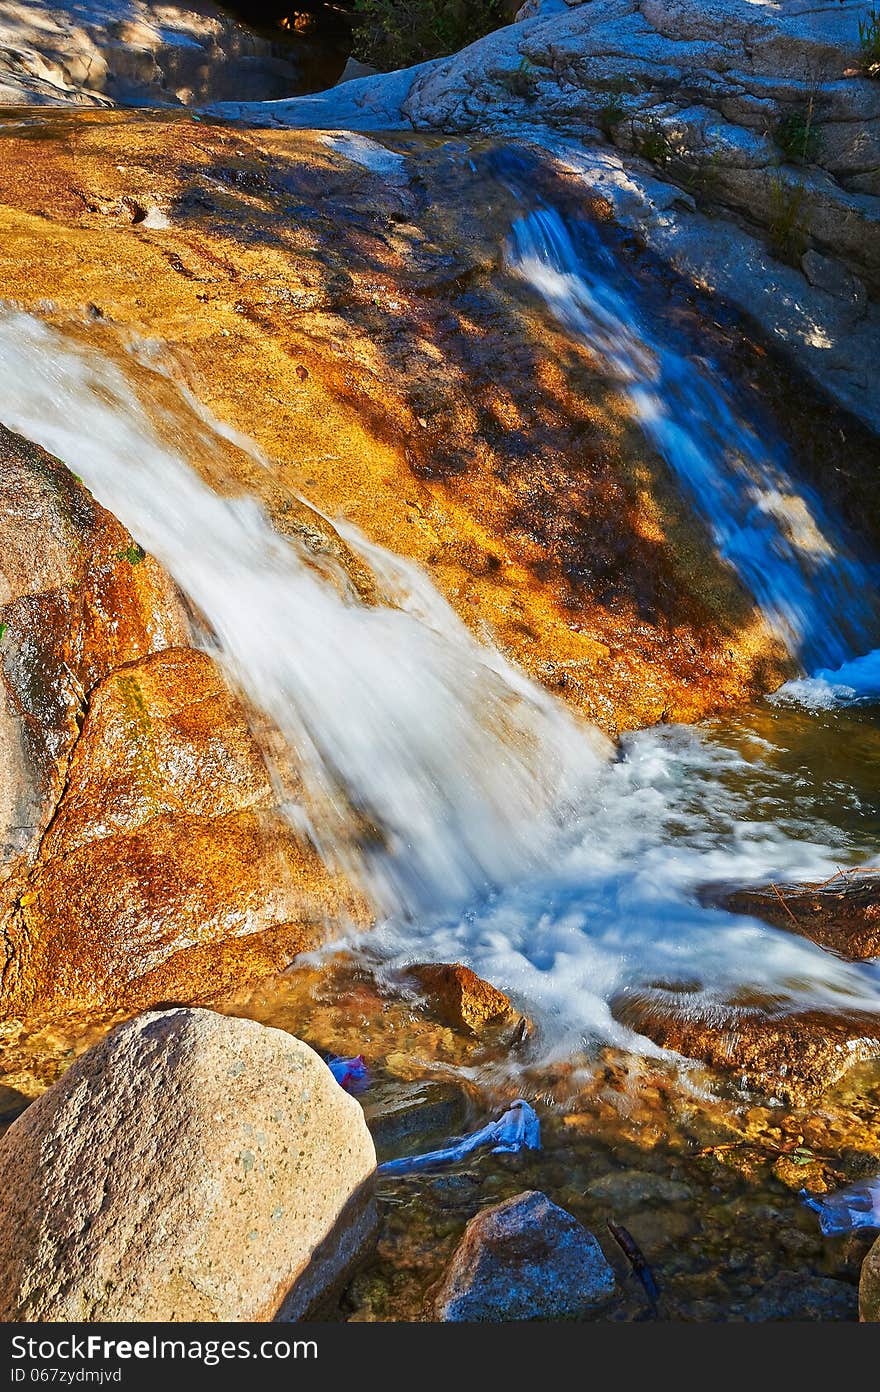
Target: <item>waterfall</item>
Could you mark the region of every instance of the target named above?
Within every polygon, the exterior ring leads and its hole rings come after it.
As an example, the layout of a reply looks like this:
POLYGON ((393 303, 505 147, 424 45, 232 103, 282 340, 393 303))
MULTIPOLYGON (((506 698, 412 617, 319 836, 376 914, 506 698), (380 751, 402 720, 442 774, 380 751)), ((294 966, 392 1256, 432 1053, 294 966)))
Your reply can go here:
MULTIPOLYGON (((567 1050, 586 1038, 654 1050, 612 1017, 611 1002, 621 988, 685 979, 694 1009, 728 1000, 742 988, 767 993, 780 1006, 878 1009, 878 964, 848 964, 797 936, 699 905, 695 891, 705 882, 820 877, 869 852, 814 815, 800 788, 789 791, 784 775, 705 730, 664 727, 627 737, 615 758, 609 742, 466 629, 423 572, 340 524, 339 531, 376 578, 377 603, 363 601, 340 564, 279 533, 258 501, 230 485, 211 487, 191 453, 215 457, 218 479, 231 432, 164 379, 150 403, 124 361, 23 313, 0 313, 0 420, 63 459, 169 572, 206 620, 211 646, 232 681, 281 733, 303 783, 303 801, 286 808, 331 865, 341 867, 372 895, 380 922, 360 948, 391 969, 411 960, 461 960, 518 995, 541 1021, 546 1048, 567 1050)), ((574 330, 593 340, 644 407, 644 425, 680 462, 683 477, 706 491, 721 545, 745 566, 775 617, 803 650, 822 651, 831 602, 817 594, 827 583, 860 614, 855 561, 843 562, 826 521, 811 500, 799 531, 770 496, 791 497, 791 485, 725 403, 722 389, 659 350, 616 294, 588 281, 558 218, 540 214, 515 229, 512 257, 574 330), (722 450, 720 436, 737 427, 738 450, 722 450), (740 485, 751 490, 743 511, 736 495, 740 485), (685 403, 698 407, 701 421, 688 421, 685 403), (667 394, 666 374, 686 385, 667 394)))
POLYGON ((853 554, 814 492, 793 477, 784 442, 746 416, 712 363, 686 355, 655 326, 648 326, 636 278, 603 242, 597 226, 579 222, 573 231, 554 208, 538 208, 515 221, 507 248, 508 265, 542 297, 556 318, 598 356, 609 375, 620 384, 648 441, 665 461, 708 526, 721 556, 733 567, 782 641, 808 671, 838 666, 875 643, 880 627, 877 600, 877 575, 853 554))
POLYGON ((305 807, 291 808, 291 816, 303 819, 325 858, 362 881, 380 906, 413 912, 470 898, 544 861, 571 809, 586 798, 612 746, 492 649, 480 646, 420 570, 346 530, 348 544, 361 550, 378 583, 380 603, 363 604, 343 572, 325 560, 323 573, 301 540, 280 535, 254 498, 215 493, 170 440, 194 437, 220 457, 228 432, 206 414, 192 421, 193 404, 181 395, 174 406, 180 417, 155 424, 118 363, 26 314, 0 314, 0 420, 62 459, 166 568, 207 621, 230 679, 272 720, 287 742, 306 793, 305 807))

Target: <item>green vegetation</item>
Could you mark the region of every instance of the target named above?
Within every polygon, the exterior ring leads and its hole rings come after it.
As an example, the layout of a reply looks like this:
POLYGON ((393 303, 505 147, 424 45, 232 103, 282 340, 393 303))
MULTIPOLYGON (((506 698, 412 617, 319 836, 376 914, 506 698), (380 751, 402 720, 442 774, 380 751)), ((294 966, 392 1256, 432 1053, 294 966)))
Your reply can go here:
POLYGON ((1 643, 8 629, 8 625, 4 622, 0 622, 0 641, 1 643))
POLYGON ((617 92, 610 93, 605 103, 598 112, 597 120, 599 128, 609 141, 624 118, 625 114, 621 93, 617 92))
POLYGON ((673 152, 669 137, 661 122, 657 118, 651 117, 643 120, 637 127, 634 123, 633 132, 634 145, 637 153, 660 167, 665 167, 672 157, 673 152))
POLYGON ((674 161, 674 176, 676 181, 696 199, 708 202, 720 195, 720 181, 719 174, 722 164, 721 151, 707 145, 700 149, 691 150, 674 161))
POLYGON ((790 112, 779 120, 774 132, 775 144, 790 163, 805 164, 814 162, 818 154, 820 142, 820 133, 813 120, 813 104, 812 99, 804 109, 790 112))
POLYGON ((145 550, 136 542, 132 542, 129 546, 116 553, 117 560, 127 560, 132 566, 136 566, 142 563, 146 556, 145 550))
POLYGON ((859 43, 863 68, 869 76, 880 78, 880 10, 872 7, 865 18, 858 18, 859 43))
POLYGON ((513 95, 523 98, 528 101, 533 100, 536 93, 539 81, 538 75, 528 59, 523 58, 516 69, 501 75, 497 80, 513 95))
POLYGON ((509 5, 503 0, 355 0, 354 54, 360 60, 383 70, 391 70, 455 52, 507 22, 509 5))
POLYGON ((770 186, 770 217, 768 223, 768 231, 772 247, 779 258, 795 265, 809 246, 809 232, 805 217, 805 190, 802 183, 788 183, 778 173, 770 186))

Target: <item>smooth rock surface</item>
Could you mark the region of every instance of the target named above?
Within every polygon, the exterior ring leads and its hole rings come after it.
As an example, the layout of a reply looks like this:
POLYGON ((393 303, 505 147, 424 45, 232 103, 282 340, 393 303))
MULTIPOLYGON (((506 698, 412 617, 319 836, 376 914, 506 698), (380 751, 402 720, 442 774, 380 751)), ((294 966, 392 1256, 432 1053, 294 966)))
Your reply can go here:
POLYGON ((376 1158, 359 1105, 338 1086, 324 1063, 302 1042, 283 1032, 204 1011, 174 1010, 147 1014, 120 1027, 84 1056, 12 1125, 0 1144, 0 1319, 22 1321, 229 1321, 297 1319, 336 1284, 367 1241, 374 1222, 370 1184, 376 1158))
POLYGON ((59 806, 22 893, 9 905, 5 922, 6 961, 2 979, 2 1010, 5 1015, 42 1013, 49 1009, 148 1005, 164 1000, 205 1000, 259 966, 277 971, 301 950, 321 940, 330 921, 358 913, 356 896, 324 867, 316 852, 279 812, 271 777, 242 709, 211 657, 188 649, 172 649, 113 673, 93 691, 59 806), (226 959, 226 948, 245 938, 244 954, 226 959))
POLYGON ((862 1264, 859 1288, 859 1318, 865 1322, 880 1322, 880 1236, 869 1251, 862 1264))
POLYGON ((284 969, 298 952, 324 937, 331 922, 365 917, 365 905, 343 879, 328 872, 313 847, 281 814, 277 792, 246 712, 211 657, 192 648, 189 618, 172 580, 68 469, 41 449, 0 427, 0 801, 4 839, 0 886, 0 1018, 43 1015, 47 1011, 146 1006, 166 1000, 201 1002, 258 974, 284 969))
POLYGON ((32 856, 40 834, 52 817, 66 781, 69 765, 91 689, 112 671, 161 649, 190 642, 189 624, 175 586, 153 557, 144 554, 122 525, 95 500, 71 472, 45 452, 0 425, 0 619, 3 625, 0 653, 0 828, 5 871, 18 855, 32 856))
MULTIPOLYGON (((158 338, 200 383, 199 396, 223 421, 250 436, 273 462, 270 470, 242 458, 232 467, 196 446, 192 456, 215 491, 247 490, 263 502, 278 527, 345 566, 358 593, 371 603, 377 582, 324 518, 343 516, 370 540, 423 567, 465 624, 611 734, 664 719, 690 721, 772 689, 793 670, 643 434, 607 375, 498 269, 501 241, 520 208, 496 179, 487 205, 494 152, 452 162, 444 147, 421 147, 407 160, 375 141, 285 131, 256 133, 160 114, 102 113, 100 121, 32 114, 40 133, 7 131, 0 175, 0 293, 67 325, 90 302, 104 313, 91 327, 96 348, 114 355, 118 330, 158 338), (132 206, 160 208, 168 227, 133 223, 132 206)), ((137 388, 153 398, 158 383, 145 374, 137 388)), ((833 457, 837 432, 829 428, 822 444, 833 457)))
POLYGON ((0 106, 25 104, 91 106, 132 105, 176 105, 244 97, 254 100, 279 99, 301 90, 301 71, 289 51, 251 33, 206 0, 189 5, 168 0, 54 0, 48 5, 35 0, 0 0, 0 106))
POLYGON ((592 183, 601 172, 602 143, 617 145, 615 210, 634 193, 642 209, 627 212, 651 244, 681 270, 729 297, 785 342, 794 356, 845 406, 880 428, 880 411, 863 366, 876 356, 880 327, 876 303, 867 309, 859 285, 880 289, 880 85, 861 69, 857 23, 866 10, 859 0, 796 0, 783 6, 736 0, 596 0, 571 6, 554 2, 523 7, 520 22, 486 36, 456 55, 397 72, 364 78, 339 90, 276 103, 221 102, 213 113, 257 125, 519 134, 545 143, 555 132, 584 143, 592 183), (811 132, 806 160, 785 132, 804 128, 811 132), (651 195, 661 181, 676 209, 664 214, 651 195), (826 265, 801 269, 800 256, 813 250, 826 265), (703 216, 702 207, 732 211, 733 219, 703 216), (748 228, 764 230, 756 242, 748 228))
POLYGON ((528 1191, 480 1212, 470 1222, 434 1297, 434 1318, 444 1321, 467 1322, 493 1322, 584 1318, 608 1301, 614 1291, 615 1277, 595 1238, 573 1217, 537 1191, 528 1191))

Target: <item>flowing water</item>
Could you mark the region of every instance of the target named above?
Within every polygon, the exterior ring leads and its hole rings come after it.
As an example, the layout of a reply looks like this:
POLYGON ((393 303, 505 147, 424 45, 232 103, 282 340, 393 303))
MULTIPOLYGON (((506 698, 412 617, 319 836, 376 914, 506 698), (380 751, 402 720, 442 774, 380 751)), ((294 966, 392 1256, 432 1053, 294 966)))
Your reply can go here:
POLYGON ((709 524, 720 554, 738 573, 789 650, 811 671, 836 666, 863 652, 878 631, 877 568, 858 560, 813 491, 792 478, 783 441, 740 411, 712 361, 694 359, 663 338, 662 327, 647 324, 637 281, 603 241, 597 225, 583 221, 569 226, 553 208, 538 208, 516 221, 509 240, 508 262, 544 299, 553 313, 571 333, 596 352, 628 397, 645 434, 677 476, 696 509, 709 524))
MULTIPOLYGON (((375 599, 365 601, 342 562, 299 535, 283 535, 232 465, 236 451, 272 476, 257 448, 207 413, 146 343, 122 345, 104 329, 66 334, 20 311, 0 311, 0 421, 60 456, 175 578, 204 624, 204 641, 250 704, 279 732, 302 782, 285 808, 326 859, 362 885, 377 907, 377 928, 356 937, 339 924, 343 953, 220 1004, 343 1053, 371 1052, 373 1108, 427 1096, 435 1085, 482 1089, 476 1120, 493 1091, 576 1099, 574 1107, 544 1110, 544 1151, 524 1161, 503 1156, 446 1176, 385 1184, 380 1252, 347 1294, 346 1318, 410 1318, 476 1208, 532 1186, 546 1190, 601 1236, 610 1205, 590 1192, 617 1170, 638 1171, 648 1196, 626 1221, 658 1268, 673 1317, 729 1319, 734 1296, 765 1319, 785 1306, 764 1289, 794 1264, 799 1288, 819 1273, 818 1308, 852 1316, 859 1255, 828 1239, 777 1179, 779 1156, 803 1139, 852 1175, 875 1152, 880 1073, 854 1074, 808 1112, 702 1093, 699 1074, 684 1087, 679 1062, 614 1018, 614 999, 623 989, 685 981, 691 1009, 762 997, 779 1009, 880 1010, 880 962, 851 964, 799 937, 700 903, 704 886, 818 878, 876 859, 880 837, 880 692, 876 571, 798 475, 785 446, 719 369, 650 312, 639 283, 594 226, 527 202, 507 241, 507 267, 598 358, 781 638, 802 663, 803 675, 751 710, 697 727, 662 726, 627 736, 617 748, 467 630, 422 571, 337 521, 338 535, 374 577, 375 599), (521 1065, 452 1038, 401 995, 399 967, 423 960, 462 960, 514 995, 539 1023, 539 1044, 521 1065), (677 1198, 649 1192, 673 1171, 677 1198)), ((49 1080, 108 1026, 98 1020, 80 1037, 44 1033, 5 1053, 3 1078, 49 1080)), ((613 1318, 645 1317, 637 1290, 613 1318)))
MULTIPOLYGON (((695 893, 705 883, 822 878, 876 854, 876 811, 863 788, 867 817, 841 825, 842 795, 831 805, 784 764, 785 712, 779 708, 776 730, 659 728, 625 738, 620 751, 468 632, 422 572, 340 524, 340 533, 378 580, 379 603, 364 604, 340 568, 316 560, 301 541, 279 535, 256 500, 215 490, 170 441, 195 438, 220 461, 231 435, 183 393, 160 430, 120 362, 21 313, 0 317, 0 420, 63 458, 170 572, 203 616, 231 678, 283 734, 304 777, 306 797, 288 812, 308 829, 328 861, 340 864, 372 894, 382 922, 361 949, 387 969, 414 959, 467 960, 483 975, 516 993, 541 1020, 551 1053, 598 1041, 657 1052, 614 1020, 609 1005, 622 988, 686 977, 695 1009, 756 989, 783 1005, 876 1009, 880 1003, 880 967, 848 964, 797 937, 699 904, 695 893)), ((640 330, 632 307, 598 277, 599 257, 588 274, 558 220, 544 214, 513 229, 512 252, 518 270, 546 293, 553 309, 611 360, 640 403, 646 430, 684 472, 701 507, 710 507, 720 543, 735 558, 793 642, 827 660, 839 655, 828 606, 847 602, 860 643, 872 632, 869 576, 845 550, 814 497, 794 484, 712 382, 708 370, 669 356, 640 330), (675 394, 662 390, 665 372, 685 383, 675 394), (736 450, 721 449, 722 432, 736 428, 736 450)))

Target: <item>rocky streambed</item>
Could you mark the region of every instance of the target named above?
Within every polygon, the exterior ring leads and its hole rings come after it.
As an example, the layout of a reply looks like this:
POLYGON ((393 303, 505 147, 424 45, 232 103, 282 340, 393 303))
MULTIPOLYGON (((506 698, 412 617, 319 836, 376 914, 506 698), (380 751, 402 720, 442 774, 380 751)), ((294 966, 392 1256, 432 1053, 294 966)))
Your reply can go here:
MULTIPOLYGON (((192 90, 133 97, 65 75, 80 111, 18 108, 0 116, 0 442, 3 869, 0 1070, 4 1318, 517 1319, 527 1310, 561 1319, 854 1319, 870 1230, 828 1237, 803 1201, 877 1174, 880 1089, 877 964, 877 456, 873 396, 860 377, 874 333, 871 75, 825 77, 836 104, 857 93, 868 144, 809 177, 837 209, 859 205, 852 246, 824 224, 795 260, 767 241, 760 201, 745 210, 733 156, 712 187, 690 192, 679 165, 652 155, 593 111, 595 91, 616 94, 633 133, 648 121, 692 132, 656 51, 690 29, 695 91, 753 134, 724 147, 768 154, 755 121, 807 92, 791 65, 820 42, 797 6, 779 59, 778 16, 751 17, 748 71, 733 70, 689 9, 671 17, 596 2, 520 22, 446 64, 346 85, 324 101, 204 109, 192 90), (400 1176, 374 1163, 431 1149, 496 1117, 517 1097, 538 1109, 542 1147, 400 1176), (577 50, 564 110, 532 71, 536 43, 577 50), (637 91, 594 82, 602 23, 629 55, 637 91), (488 103, 486 48, 519 57, 507 111, 488 103), (368 1080, 348 1099, 319 1057, 365 1057, 368 1080), (476 64, 463 104, 415 119, 476 64), (377 138, 304 124, 376 126, 380 110, 395 129, 377 138), (632 28, 651 22, 653 49, 635 68, 632 28), (155 1156, 187 1159, 173 1186, 155 1156), (408 82, 397 117, 381 101, 408 82)), ((29 67, 14 78, 23 101, 54 104, 60 76, 29 67)), ((865 1265, 861 1315, 876 1317, 875 1255, 865 1265)), ((826 62, 845 51, 821 8, 826 62)))

